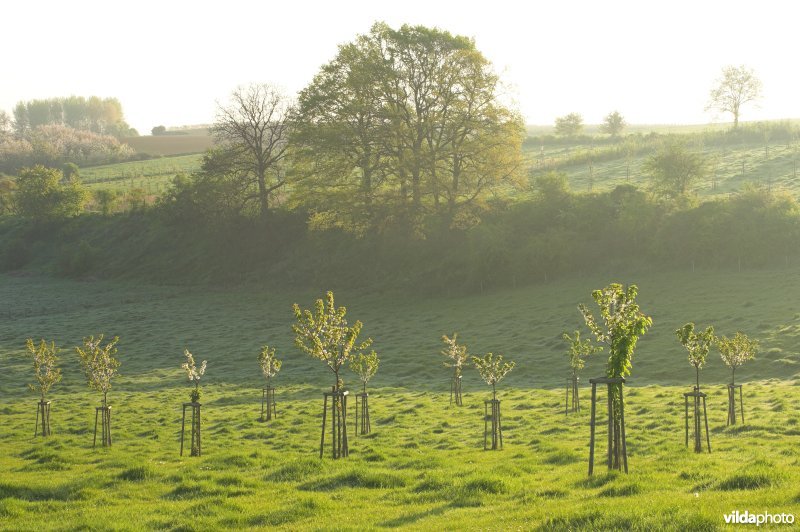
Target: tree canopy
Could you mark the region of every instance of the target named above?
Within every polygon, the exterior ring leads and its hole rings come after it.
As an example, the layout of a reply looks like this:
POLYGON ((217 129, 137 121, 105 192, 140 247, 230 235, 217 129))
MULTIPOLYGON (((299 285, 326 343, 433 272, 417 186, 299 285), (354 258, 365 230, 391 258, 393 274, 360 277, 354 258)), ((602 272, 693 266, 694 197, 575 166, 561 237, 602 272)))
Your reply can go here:
POLYGON ((760 79, 756 76, 753 70, 743 65, 739 66, 727 66, 723 68, 722 73, 711 90, 706 110, 715 109, 724 113, 730 113, 734 120, 734 128, 738 127, 742 105, 756 101, 760 98, 762 86, 760 79))

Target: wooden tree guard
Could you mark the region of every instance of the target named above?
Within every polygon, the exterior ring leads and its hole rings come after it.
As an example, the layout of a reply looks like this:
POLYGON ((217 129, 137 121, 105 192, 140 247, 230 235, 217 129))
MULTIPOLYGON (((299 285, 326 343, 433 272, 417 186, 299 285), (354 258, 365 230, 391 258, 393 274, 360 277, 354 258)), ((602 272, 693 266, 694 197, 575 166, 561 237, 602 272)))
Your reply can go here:
POLYGON ((570 411, 570 400, 571 402, 571 412, 580 412, 579 395, 579 378, 576 376, 569 376, 566 380, 566 390, 565 413, 566 416, 570 411))
POLYGON ((739 393, 739 406, 741 413, 742 423, 745 423, 744 414, 742 387, 741 383, 738 385, 731 383, 727 385, 728 391, 728 417, 726 426, 736 424, 736 390, 738 387, 739 393))
POLYGON ((707 447, 709 453, 711 452, 706 405, 706 394, 701 392, 695 387, 693 392, 688 392, 683 394, 685 399, 685 444, 688 448, 689 434, 689 397, 693 397, 693 405, 694 433, 693 437, 694 443, 694 450, 697 454, 702 452, 702 428, 700 420, 700 403, 702 400, 703 416, 705 424, 705 428, 707 447))
POLYGON ((40 418, 41 420, 41 434, 43 438, 51 435, 50 424, 50 408, 51 402, 42 400, 37 404, 37 416, 34 437, 35 437, 39 434, 40 418))
POLYGON ((484 431, 484 450, 495 450, 503 448, 503 442, 501 421, 500 408, 500 401, 495 398, 490 400, 485 400, 484 431), (491 436, 491 447, 488 446, 489 433, 491 436), (491 404, 491 414, 488 412, 491 404), (491 423, 491 430, 488 428, 491 423))
POLYGON ((454 376, 451 382, 450 399, 450 405, 455 401, 456 406, 462 406, 462 394, 461 389, 462 375, 454 375, 454 376))
POLYGON ((355 410, 355 425, 354 429, 357 436, 359 429, 359 398, 361 398, 360 409, 360 432, 362 435, 369 434, 371 430, 368 401, 369 393, 364 392, 355 396, 356 401, 355 410))
POLYGON ((268 386, 262 389, 261 415, 260 420, 262 422, 271 420, 273 416, 277 417, 274 394, 275 390, 274 387, 268 386), (265 415, 265 410, 266 412, 266 418, 265 415))
POLYGON ((190 402, 188 403, 183 403, 183 410, 181 434, 181 442, 180 455, 182 456, 184 445, 185 424, 186 412, 187 408, 191 407, 192 411, 191 416, 191 451, 190 456, 201 456, 201 404, 197 402, 190 402))
POLYGON ((590 432, 589 476, 593 475, 594 463, 597 390, 597 384, 606 384, 608 393, 608 439, 607 462, 608 469, 624 469, 626 474, 628 470, 624 415, 624 407, 623 386, 626 379, 621 378, 598 378, 589 380, 592 386, 590 432), (614 387, 618 387, 620 400, 620 410, 617 414, 614 409, 612 398, 614 387))
POLYGON ((102 445, 109 448, 112 444, 111 429, 111 406, 105 406, 96 407, 96 412, 94 433, 93 446, 96 446, 96 442, 98 419, 99 415, 101 419, 101 431, 102 445))
POLYGON ((346 415, 347 411, 346 404, 349 392, 338 390, 333 386, 331 392, 324 392, 324 401, 320 448, 320 458, 323 458, 323 453, 328 405, 328 399, 331 398, 331 426, 332 448, 332 455, 334 459, 349 456, 346 423, 346 415))

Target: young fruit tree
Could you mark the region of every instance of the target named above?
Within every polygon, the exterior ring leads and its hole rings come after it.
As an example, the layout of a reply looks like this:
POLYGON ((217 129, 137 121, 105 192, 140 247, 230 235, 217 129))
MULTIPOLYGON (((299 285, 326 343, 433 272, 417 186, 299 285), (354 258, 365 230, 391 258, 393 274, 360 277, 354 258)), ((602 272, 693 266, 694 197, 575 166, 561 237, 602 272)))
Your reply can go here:
POLYGON ((101 419, 102 442, 103 446, 110 446, 112 442, 111 435, 111 408, 107 400, 107 396, 113 377, 117 375, 120 362, 115 356, 118 351, 116 346, 120 338, 116 336, 103 346, 104 335, 100 333, 97 337, 91 336, 83 338, 83 347, 76 347, 76 351, 79 357, 88 381, 89 387, 103 394, 102 406, 96 408, 94 439, 96 445, 97 421, 98 414, 102 414, 101 419))
MULTIPOLYGON (((623 379, 631 373, 633 356, 638 339, 652 326, 652 318, 642 313, 636 300, 638 289, 636 285, 631 285, 626 288, 617 283, 613 283, 600 290, 593 291, 592 296, 599 308, 600 322, 583 303, 578 306, 587 326, 595 336, 598 343, 605 344, 609 353, 605 378, 613 382, 607 382, 611 401, 609 407, 609 428, 611 432, 609 460, 609 467, 620 469, 624 463, 627 472, 627 457, 625 456, 624 429, 623 379)), ((590 450, 590 475, 592 470, 593 446, 590 450)), ((592 419, 592 442, 594 434, 594 419, 592 419)), ((592 409, 594 413, 594 392, 592 409)))
POLYGON ((275 357, 275 348, 265 345, 261 349, 258 358, 260 367, 267 382, 266 388, 262 389, 261 421, 271 420, 273 415, 276 414, 276 408, 274 396, 274 388, 271 384, 271 379, 277 375, 281 368, 283 362, 275 357), (266 410, 266 418, 265 415, 265 408, 266 410))
POLYGON ((571 371, 571 375, 568 379, 567 394, 567 403, 565 406, 565 413, 567 413, 569 404, 570 394, 572 401, 572 412, 579 411, 579 405, 578 372, 585 367, 585 359, 595 353, 602 351, 602 347, 593 345, 591 339, 581 340, 580 331, 576 329, 572 337, 566 332, 562 332, 562 337, 568 345, 568 349, 566 353, 569 358, 569 362, 571 371))
POLYGON ((450 402, 452 405, 454 398, 456 406, 462 406, 462 395, 461 391, 462 371, 468 361, 467 346, 457 344, 457 333, 454 332, 452 338, 445 335, 442 336, 442 340, 445 344, 445 348, 440 353, 450 360, 444 362, 445 367, 449 367, 453 368, 453 374, 451 383, 450 402))
POLYGON ((199 402, 201 395, 199 387, 200 381, 204 375, 208 362, 204 360, 199 368, 196 365, 193 354, 186 348, 183 353, 187 361, 180 366, 185 371, 190 382, 194 382, 194 388, 190 394, 191 403, 183 403, 183 415, 181 433, 181 446, 180 453, 182 456, 185 430, 185 416, 187 407, 190 407, 192 415, 191 422, 191 456, 201 456, 201 406, 199 402))
POLYGON ((732 376, 731 383, 728 384, 728 416, 727 425, 736 424, 736 402, 735 391, 738 386, 739 389, 739 400, 741 412, 742 422, 744 421, 743 396, 742 385, 735 385, 735 373, 736 369, 748 361, 754 359, 758 349, 758 342, 754 340, 750 340, 745 334, 738 332, 731 339, 724 336, 718 338, 716 344, 723 361, 732 371, 732 376))
POLYGON ((327 399, 331 397, 331 417, 334 459, 348 456, 346 420, 346 404, 347 392, 343 390, 344 384, 340 375, 341 366, 351 360, 354 353, 364 351, 373 343, 369 337, 363 342, 357 343, 363 324, 358 320, 350 327, 345 317, 347 311, 345 307, 335 307, 333 292, 327 291, 325 298, 316 300, 313 310, 302 310, 296 302, 292 309, 297 322, 291 326, 295 336, 295 345, 305 353, 324 362, 334 375, 334 385, 331 392, 324 393, 322 432, 320 448, 320 458, 323 453, 327 399))
POLYGON ((515 366, 515 362, 506 363, 501 354, 496 356, 490 352, 483 357, 472 356, 472 360, 473 364, 479 373, 481 377, 488 385, 492 386, 492 399, 485 401, 484 430, 484 449, 487 449, 487 435, 491 433, 491 449, 495 450, 502 447, 502 431, 500 409, 500 402, 496 397, 496 384, 506 376, 515 366), (487 430, 487 420, 491 420, 491 431, 487 430), (491 404, 491 416, 487 415, 488 405, 491 404))
POLYGON ((207 365, 207 360, 202 361, 201 366, 197 367, 192 353, 188 349, 184 349, 184 355, 187 361, 180 366, 185 371, 190 382, 194 382, 194 388, 190 393, 190 398, 192 403, 198 403, 201 396, 201 392, 199 388, 200 380, 204 375, 207 365))
POLYGON ((43 338, 37 346, 30 337, 26 342, 27 351, 32 359, 35 373, 36 384, 28 384, 29 388, 40 395, 40 401, 37 408, 37 422, 34 436, 38 435, 39 421, 41 417, 42 437, 50 436, 50 402, 46 400, 46 395, 53 385, 61 381, 61 370, 57 367, 58 361, 57 354, 59 350, 53 341, 49 345, 43 338))
POLYGON ((707 327, 703 332, 695 332, 695 324, 690 322, 686 324, 675 332, 678 339, 688 352, 688 359, 690 363, 696 370, 696 382, 695 391, 700 391, 699 378, 699 371, 705 366, 707 357, 711 347, 715 340, 714 331, 712 326, 707 327))
POLYGON ((356 396, 356 430, 358 430, 359 424, 359 413, 360 415, 360 428, 361 434, 367 434, 371 432, 371 427, 369 417, 369 411, 367 387, 367 383, 376 374, 379 364, 379 357, 373 349, 369 354, 360 353, 351 360, 350 365, 351 370, 358 375, 363 384, 362 393, 356 396), (359 412, 359 396, 361 400, 361 407, 359 412))
POLYGON ((688 447, 689 429, 688 413, 690 396, 693 400, 694 448, 694 452, 702 452, 700 406, 701 400, 703 407, 703 416, 705 423, 706 439, 709 452, 711 452, 706 411, 706 395, 700 391, 699 378, 699 371, 705 365, 707 356, 715 339, 713 326, 709 326, 703 331, 695 333, 695 324, 690 322, 674 332, 681 344, 687 349, 689 362, 696 369, 696 384, 693 392, 684 394, 686 423, 685 434, 686 443, 688 447))

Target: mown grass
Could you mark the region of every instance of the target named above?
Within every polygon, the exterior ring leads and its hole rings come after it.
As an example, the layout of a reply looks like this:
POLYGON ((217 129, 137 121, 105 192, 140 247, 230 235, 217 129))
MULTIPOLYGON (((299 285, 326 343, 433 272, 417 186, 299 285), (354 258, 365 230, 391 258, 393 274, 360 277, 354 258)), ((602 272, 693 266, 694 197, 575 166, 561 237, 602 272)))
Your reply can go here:
POLYGON ((80 170, 81 180, 92 190, 101 188, 114 190, 120 192, 126 192, 134 188, 141 188, 148 194, 159 195, 166 191, 172 178, 179 173, 189 173, 199 170, 202 160, 202 154, 186 155, 165 157, 140 161, 135 161, 84 168, 80 170))
MULTIPOLYGON (((800 425, 797 346, 800 318, 794 307, 800 291, 800 270, 754 272, 653 275, 638 279, 642 308, 655 317, 654 329, 640 342, 626 396, 630 474, 605 473, 601 430, 597 475, 587 478, 588 410, 565 417, 561 386, 566 367, 558 333, 578 325, 577 304, 608 279, 579 279, 474 297, 417 299, 374 294, 337 292, 337 302, 348 306, 350 316, 365 321, 365 333, 374 337, 383 361, 370 396, 373 433, 365 437, 350 433, 350 458, 337 461, 318 458, 321 391, 330 385, 331 374, 292 347, 290 304, 296 301, 308 307, 319 293, 264 293, 254 286, 231 289, 155 286, 117 282, 78 282, 32 277, 0 276, 0 528, 11 530, 93 528, 203 530, 223 528, 352 529, 404 527, 414 529, 723 529, 723 514, 736 510, 800 513, 800 425), (52 438, 33 440, 36 398, 24 388, 32 373, 22 349, 26 336, 53 338, 63 346, 77 345, 82 334, 120 334, 121 375, 112 390, 114 447, 92 450, 93 410, 100 398, 86 388, 71 350, 63 351, 64 381, 52 391, 52 438), (725 428, 726 374, 714 352, 701 378, 707 392, 713 453, 697 455, 683 446, 683 393, 691 384, 694 372, 673 337, 673 330, 690 318, 726 333, 741 329, 762 341, 762 354, 736 374, 745 384, 746 424, 725 428), (490 392, 469 369, 465 375, 463 408, 448 405, 448 372, 441 366, 439 336, 457 329, 475 354, 491 349, 517 361, 518 367, 500 387, 505 449, 483 452, 483 402, 490 392), (179 457, 180 404, 188 398, 189 385, 179 368, 185 346, 210 363, 203 387, 203 457, 179 457), (277 380, 278 418, 267 424, 258 422, 261 392, 255 356, 261 343, 275 344, 285 366, 277 380)), ((589 363, 583 379, 602 373, 602 355, 589 363)))

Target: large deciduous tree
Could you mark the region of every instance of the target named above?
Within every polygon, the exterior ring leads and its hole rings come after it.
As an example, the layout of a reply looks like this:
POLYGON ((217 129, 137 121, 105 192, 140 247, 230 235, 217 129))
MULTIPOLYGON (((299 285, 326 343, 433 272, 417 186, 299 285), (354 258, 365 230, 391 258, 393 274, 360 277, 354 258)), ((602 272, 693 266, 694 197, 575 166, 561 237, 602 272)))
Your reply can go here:
POLYGON ((659 150, 645 161, 643 168, 651 177, 653 191, 660 196, 675 200, 688 197, 692 191, 692 187, 709 173, 709 167, 706 157, 701 153, 690 150, 684 143, 677 141, 667 141, 659 150))
POLYGON ((555 133, 558 135, 568 137, 574 137, 580 134, 583 129, 583 117, 578 113, 570 113, 561 117, 557 117, 555 121, 555 133))
POLYGON ((743 105, 760 99, 762 85, 760 80, 752 70, 741 64, 741 66, 728 66, 723 68, 721 76, 717 80, 713 89, 712 88, 706 110, 715 109, 724 113, 731 113, 734 120, 734 128, 738 127, 741 109, 743 105))
POLYGON ((626 123, 622 115, 617 111, 613 111, 606 116, 600 127, 601 132, 608 134, 613 137, 618 137, 622 132, 627 124, 626 123))
POLYGON ((457 223, 479 209, 492 190, 503 184, 519 180, 523 129, 519 115, 500 102, 497 77, 472 40, 436 29, 405 25, 396 31, 381 22, 351 43, 342 46, 335 59, 326 65, 300 96, 296 140, 313 177, 304 179, 298 193, 305 200, 315 194, 317 220, 358 232, 395 217, 416 222, 425 214, 437 214, 457 223))
POLYGON ((243 188, 253 191, 247 195, 257 201, 262 220, 269 214, 270 200, 286 183, 285 160, 289 154, 288 138, 294 105, 291 99, 274 86, 266 84, 252 84, 233 90, 228 105, 219 105, 216 119, 211 129, 213 136, 224 148, 217 152, 215 161, 206 161, 205 167, 214 167, 217 172, 232 176, 243 184, 243 188))

